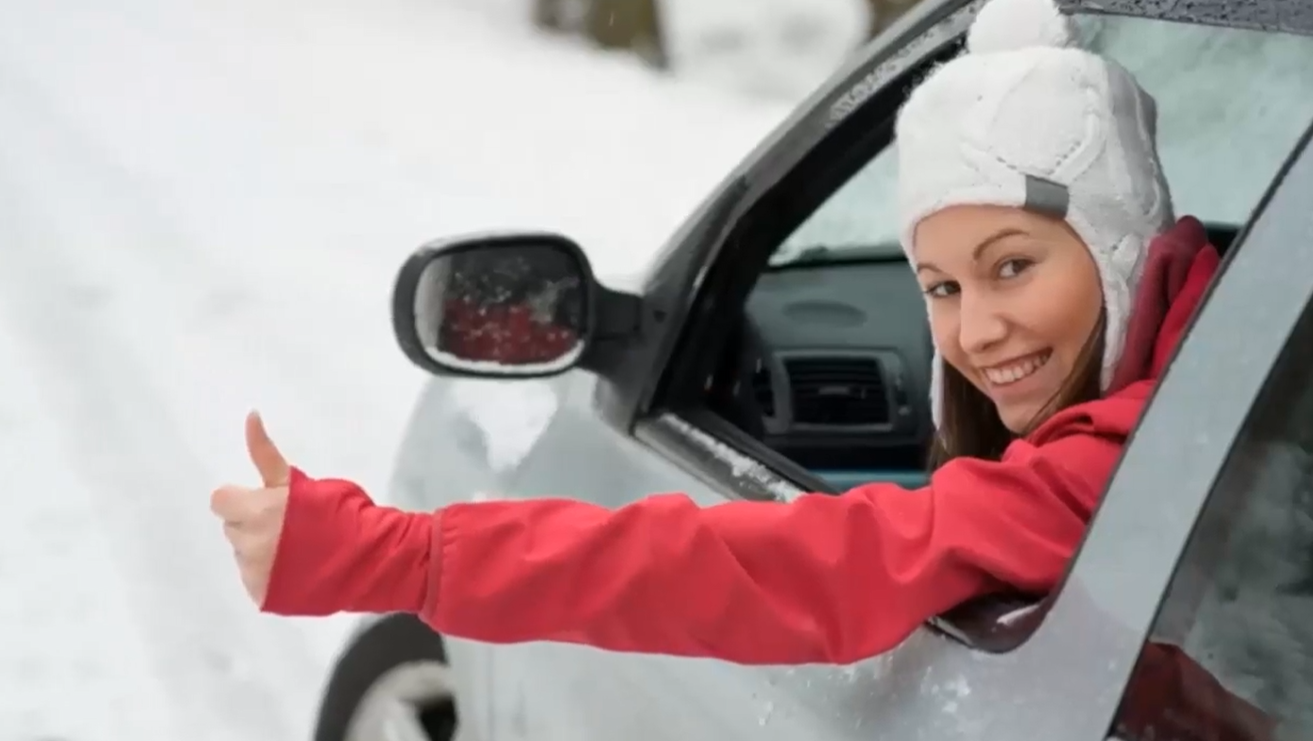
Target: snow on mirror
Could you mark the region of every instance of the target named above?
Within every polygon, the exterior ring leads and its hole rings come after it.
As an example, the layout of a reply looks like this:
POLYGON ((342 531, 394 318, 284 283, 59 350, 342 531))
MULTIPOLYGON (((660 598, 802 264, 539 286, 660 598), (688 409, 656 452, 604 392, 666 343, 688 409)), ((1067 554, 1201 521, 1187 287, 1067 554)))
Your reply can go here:
POLYGON ((511 377, 549 374, 570 368, 583 352, 588 326, 585 271, 572 254, 551 243, 527 241, 523 243, 484 244, 476 248, 439 254, 422 270, 415 293, 415 328, 424 350, 434 362, 454 370, 511 377))

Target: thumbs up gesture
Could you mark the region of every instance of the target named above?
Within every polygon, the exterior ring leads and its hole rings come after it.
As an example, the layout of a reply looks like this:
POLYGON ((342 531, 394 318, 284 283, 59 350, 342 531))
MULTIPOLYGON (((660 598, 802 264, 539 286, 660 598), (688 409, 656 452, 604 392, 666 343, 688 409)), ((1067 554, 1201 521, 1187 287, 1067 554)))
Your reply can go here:
POLYGON ((264 603, 288 503, 291 468, 268 435, 258 414, 253 411, 246 419, 245 434, 248 453, 261 478, 261 486, 256 489, 227 484, 211 494, 211 510, 223 520, 225 535, 233 548, 243 584, 257 605, 264 603))

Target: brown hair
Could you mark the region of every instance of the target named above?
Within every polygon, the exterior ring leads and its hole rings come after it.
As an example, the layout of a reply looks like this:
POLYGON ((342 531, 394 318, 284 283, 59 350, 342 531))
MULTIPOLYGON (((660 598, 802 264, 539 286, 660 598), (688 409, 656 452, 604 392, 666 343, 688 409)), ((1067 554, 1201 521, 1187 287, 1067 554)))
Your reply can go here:
MULTIPOLYGON (((1001 420, 993 402, 953 367, 944 363, 942 382, 942 416, 930 450, 930 470, 935 470, 952 459, 965 456, 990 460, 999 460, 1007 446, 1019 436, 1008 429, 1001 420)), ((1032 431, 1055 412, 1073 405, 1097 399, 1101 396, 1100 378, 1107 313, 1101 312, 1095 327, 1077 359, 1076 368, 1056 394, 1036 415, 1020 436, 1032 431)))

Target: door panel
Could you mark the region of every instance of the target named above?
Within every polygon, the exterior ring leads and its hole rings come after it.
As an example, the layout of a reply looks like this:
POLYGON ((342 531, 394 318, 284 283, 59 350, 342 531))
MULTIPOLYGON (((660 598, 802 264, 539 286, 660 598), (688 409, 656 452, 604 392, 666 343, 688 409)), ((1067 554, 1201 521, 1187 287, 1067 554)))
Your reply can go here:
MULTIPOLYGON (((929 631, 922 631, 892 653, 844 667, 744 667, 717 661, 613 653, 567 644, 541 643, 492 648, 496 704, 493 730, 497 739, 648 740, 757 738, 804 739, 977 739, 981 733, 1024 738, 1028 725, 1018 721, 1014 660, 978 653, 929 631)), ((512 496, 534 497, 562 493, 611 507, 626 505, 654 491, 683 491, 704 507, 726 501, 721 494, 685 469, 664 459, 649 445, 623 436, 596 419, 586 402, 589 393, 582 383, 559 413, 533 455, 523 464, 518 482, 534 482, 512 496)))
POLYGON ((1313 304, 1306 304, 1302 317, 1233 446, 1198 519, 1152 628, 1153 647, 1147 646, 1137 662, 1134 679, 1123 700, 1116 728, 1122 738, 1135 741, 1173 737, 1182 716, 1162 708, 1162 689, 1154 680, 1161 676, 1162 644, 1179 647, 1177 663, 1193 673, 1195 696, 1204 696, 1213 681, 1232 697, 1213 702, 1204 720, 1230 738, 1269 738, 1254 729, 1279 726, 1278 738, 1309 738, 1313 733, 1313 561, 1309 559, 1313 535, 1313 390, 1313 304))

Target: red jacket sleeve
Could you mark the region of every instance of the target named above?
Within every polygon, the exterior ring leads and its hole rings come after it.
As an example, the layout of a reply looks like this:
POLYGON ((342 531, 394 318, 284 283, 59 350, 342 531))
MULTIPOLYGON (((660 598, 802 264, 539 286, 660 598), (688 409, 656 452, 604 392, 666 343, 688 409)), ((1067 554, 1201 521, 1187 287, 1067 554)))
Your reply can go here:
POLYGON ((884 652, 901 642, 925 620, 969 598, 1007 585, 1042 592, 1061 577, 1121 447, 1094 436, 1074 436, 1039 447, 1016 442, 1002 463, 960 459, 940 468, 926 488, 910 491, 886 483, 860 487, 841 495, 806 494, 789 504, 741 501, 703 508, 679 493, 653 496, 616 510, 564 499, 456 504, 442 511, 434 534, 437 553, 423 617, 438 632, 487 642, 570 641, 613 650, 711 657, 747 664, 846 663, 884 652))
POLYGON ((265 609, 286 614, 400 610, 414 611, 440 633, 488 642, 571 641, 613 650, 711 657, 742 663, 846 663, 883 652, 901 642, 925 620, 973 596, 1008 585, 1036 593, 1051 588, 1062 575, 1120 450, 1117 440, 1079 433, 1037 445, 1016 441, 1000 463, 961 458, 944 466, 918 491, 881 483, 860 487, 841 495, 807 494, 788 504, 740 501, 702 508, 680 493, 652 496, 616 510, 568 499, 461 503, 432 515, 417 515, 360 503, 369 499, 349 482, 296 477, 265 609))
POLYGON ((358 485, 342 479, 310 479, 298 468, 291 469, 289 501, 274 558, 267 590, 260 609, 280 615, 322 616, 342 611, 368 612, 421 611, 426 593, 426 575, 432 570, 431 545, 434 522, 431 515, 411 513, 376 505, 358 485))

